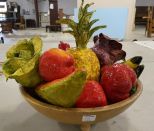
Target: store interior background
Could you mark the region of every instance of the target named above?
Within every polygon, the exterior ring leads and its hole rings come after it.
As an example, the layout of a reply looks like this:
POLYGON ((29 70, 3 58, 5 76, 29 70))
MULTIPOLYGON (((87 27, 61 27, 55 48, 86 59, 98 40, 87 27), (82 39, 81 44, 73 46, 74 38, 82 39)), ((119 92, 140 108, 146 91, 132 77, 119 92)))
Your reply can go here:
MULTIPOLYGON (((95 0, 95 4, 93 7, 96 11, 94 18, 99 18, 100 20, 101 21, 96 24, 103 24, 107 25, 107 29, 101 30, 95 33, 95 34, 99 34, 101 32, 115 39, 124 41, 141 40, 150 40, 154 38, 149 38, 145 35, 146 23, 147 19, 143 19, 143 17, 148 15, 147 10, 148 6, 152 6, 154 5, 154 1, 150 0, 127 0, 123 1, 121 0, 103 1, 95 0)), ((22 37, 21 33, 25 37, 29 37, 32 35, 37 35, 49 37, 59 33, 54 30, 50 32, 46 32, 46 26, 50 25, 50 19, 52 22, 52 18, 50 16, 50 7, 49 0, 37 0, 38 10, 39 23, 37 24, 36 10, 35 3, 36 0, 7 0, 7 4, 10 5, 11 2, 16 4, 20 7, 16 9, 16 13, 14 9, 11 15, 11 16, 5 16, 5 15, 4 11, 3 14, 0 10, 0 23, 1 27, 3 22, 4 23, 9 19, 13 20, 13 24, 17 23, 18 24, 20 20, 20 16, 22 16, 24 20, 25 28, 15 28, 15 25, 12 25, 12 32, 7 31, 3 33, 0 34, 0 35, 4 37, 4 43, 7 44, 11 44, 9 37, 10 38, 17 38, 22 37), (5 20, 4 16, 7 18, 5 20), (18 35, 20 34, 21 36, 18 35)), ((64 13, 63 17, 67 18, 68 17, 73 19, 77 19, 77 14, 76 16, 77 8, 79 7, 81 0, 59 0, 57 1, 58 5, 58 13, 62 8, 62 13, 64 13)), ((62 31, 67 29, 67 25, 61 25, 61 31, 62 31)), ((68 35, 63 35, 67 37, 64 39, 73 39, 68 35)), ((94 2, 91 0, 87 1, 90 2, 94 2)), ((1 28, 0 26, 0 31, 2 31, 2 27, 1 28)), ((1 0, 4 1, 6 0, 1 0)))

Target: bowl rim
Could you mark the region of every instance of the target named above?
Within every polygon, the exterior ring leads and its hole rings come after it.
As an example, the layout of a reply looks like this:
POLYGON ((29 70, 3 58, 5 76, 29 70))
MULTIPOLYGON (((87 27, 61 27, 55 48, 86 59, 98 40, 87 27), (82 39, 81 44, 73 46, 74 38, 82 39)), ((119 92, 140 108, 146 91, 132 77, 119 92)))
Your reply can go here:
POLYGON ((133 103, 141 94, 143 90, 143 88, 142 84, 140 80, 138 80, 137 83, 137 89, 136 93, 132 95, 128 98, 119 102, 113 104, 107 105, 103 107, 87 108, 66 108, 57 106, 43 102, 33 97, 25 91, 24 87, 20 86, 20 88, 19 88, 22 95, 27 101, 38 106, 44 107, 45 108, 49 108, 47 109, 52 108, 50 109, 54 110, 69 112, 81 112, 88 113, 99 112, 112 110, 118 108, 123 107, 130 103, 133 103))

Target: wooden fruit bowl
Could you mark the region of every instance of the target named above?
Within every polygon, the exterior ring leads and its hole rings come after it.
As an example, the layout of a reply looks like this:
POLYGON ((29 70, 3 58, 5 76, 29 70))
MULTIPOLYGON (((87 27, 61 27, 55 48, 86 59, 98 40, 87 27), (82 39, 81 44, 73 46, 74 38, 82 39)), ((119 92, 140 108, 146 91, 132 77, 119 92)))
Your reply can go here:
POLYGON ((90 125, 99 122, 104 121, 113 117, 121 113, 125 110, 137 100, 141 93, 143 88, 141 83, 139 80, 137 83, 137 92, 133 95, 131 96, 127 99, 117 103, 105 106, 106 107, 88 108, 65 108, 54 106, 50 104, 46 103, 32 95, 22 87, 20 87, 21 94, 23 95, 26 101, 30 104, 39 112, 50 118, 51 118, 63 123, 73 124, 77 124, 81 125, 81 130, 84 131, 90 131, 90 125))

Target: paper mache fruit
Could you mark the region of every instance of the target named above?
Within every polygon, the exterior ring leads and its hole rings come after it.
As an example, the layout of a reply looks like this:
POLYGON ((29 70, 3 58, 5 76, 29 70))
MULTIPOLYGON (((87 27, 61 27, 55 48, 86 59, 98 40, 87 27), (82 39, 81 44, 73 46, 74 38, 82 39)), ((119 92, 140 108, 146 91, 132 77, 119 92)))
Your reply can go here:
POLYGON ((100 74, 100 64, 98 59, 95 53, 90 49, 86 48, 80 49, 75 49, 71 48, 66 51, 71 54, 75 60, 75 67, 79 69, 85 69, 87 72, 87 80, 94 80, 98 81, 100 74))
POLYGON ((60 45, 59 43, 58 48, 63 50, 66 51, 69 47, 70 49, 70 45, 67 43, 63 43, 65 42, 60 41, 60 45))
POLYGON ((44 54, 40 57, 39 66, 39 72, 42 77, 44 80, 49 82, 54 80, 62 78, 70 74, 75 70, 74 61, 73 57, 66 52, 60 49, 56 48, 53 48, 49 50, 43 53, 44 54))
POLYGON ((67 26, 71 28, 68 30, 64 31, 64 33, 68 33, 72 35, 75 39, 76 44, 76 48, 71 48, 67 50, 74 58, 75 60, 75 64, 76 68, 78 68, 85 69, 87 72, 87 80, 94 80, 98 81, 99 80, 100 72, 100 64, 98 59, 96 55, 91 49, 87 48, 87 45, 90 39, 94 33, 98 30, 106 27, 105 25, 95 26, 93 25, 100 20, 96 19, 91 19, 95 11, 89 11, 89 8, 95 3, 86 4, 85 5, 84 0, 82 0, 81 7, 80 5, 78 16, 78 22, 74 21, 71 19, 66 19, 64 18, 57 21, 60 24, 64 24, 69 25, 67 26))
POLYGON ((102 73, 101 80, 101 84, 103 88, 110 103, 115 103, 125 99, 129 97, 130 96, 130 92, 133 86, 135 86, 137 79, 136 73, 135 73, 133 69, 128 66, 124 64, 113 64, 115 65, 105 66, 103 67, 101 71, 102 73))
POLYGON ((126 56, 126 52, 123 50, 122 49, 122 44, 115 40, 110 38, 107 36, 101 33, 100 32, 99 36, 95 36, 94 38, 94 42, 95 44, 93 48, 92 46, 92 50, 94 51, 98 58, 100 62, 101 66, 114 64, 116 62, 120 60, 124 60, 126 56))
POLYGON ((14 79, 23 86, 28 87, 34 87, 42 81, 42 80, 38 72, 39 59, 42 49, 42 41, 40 37, 34 36, 36 37, 31 38, 29 41, 25 39, 26 40, 21 40, 19 41, 8 50, 6 55, 7 59, 4 63, 2 69, 3 72, 7 79, 9 78, 14 79))
POLYGON ((86 80, 86 72, 82 70, 77 70, 75 71, 69 75, 63 78, 55 80, 55 81, 50 82, 43 84, 39 86, 35 89, 36 93, 42 98, 48 102, 54 105, 60 106, 63 107, 70 107, 74 106, 75 103, 77 99, 81 93, 86 80))
POLYGON ((84 86, 84 88, 81 94, 76 103, 76 107, 81 108, 88 108, 99 107, 107 105, 107 99, 103 89, 101 85, 96 81, 87 81, 84 86))
POLYGON ((21 58, 27 59, 31 59, 35 54, 40 54, 42 50, 42 41, 40 37, 36 36, 32 38, 28 41, 27 39, 20 40, 8 50, 6 56, 8 59, 16 57, 21 58))
POLYGON ((42 80, 39 74, 38 73, 38 67, 39 55, 35 55, 32 59, 28 60, 21 58, 12 58, 7 61, 3 64, 3 72, 7 79, 9 78, 14 79, 23 86, 26 87, 34 87, 42 81, 42 80))

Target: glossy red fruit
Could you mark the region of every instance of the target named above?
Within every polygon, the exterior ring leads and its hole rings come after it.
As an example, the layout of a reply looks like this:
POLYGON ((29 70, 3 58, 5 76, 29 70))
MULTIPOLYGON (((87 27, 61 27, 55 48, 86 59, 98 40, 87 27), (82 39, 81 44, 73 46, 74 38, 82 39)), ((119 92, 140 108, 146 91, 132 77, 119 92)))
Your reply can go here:
POLYGON ((137 76, 134 70, 127 65, 121 64, 122 67, 126 70, 127 70, 128 73, 131 79, 133 87, 134 85, 135 87, 137 80, 137 76))
POLYGON ((74 58, 71 56, 66 52, 60 49, 54 48, 49 50, 45 52, 44 52, 40 58, 39 63, 39 72, 42 77, 44 80, 49 82, 54 80, 62 78, 72 73, 75 69, 74 62, 74 58))
POLYGON ((81 108, 86 108, 99 107, 107 105, 107 101, 106 96, 103 90, 103 89, 99 83, 95 81, 87 81, 85 85, 82 93, 76 103, 76 107, 81 108))
POLYGON ((69 47, 70 49, 70 45, 67 43, 63 43, 65 42, 60 41, 60 45, 59 43, 58 48, 66 51, 69 47))
POLYGON ((122 64, 115 64, 111 66, 104 66, 101 71, 102 75, 101 78, 101 84, 103 87, 109 101, 112 103, 118 102, 127 98, 130 96, 130 91, 133 86, 136 82, 137 79, 136 74, 131 68, 126 65, 122 64))

